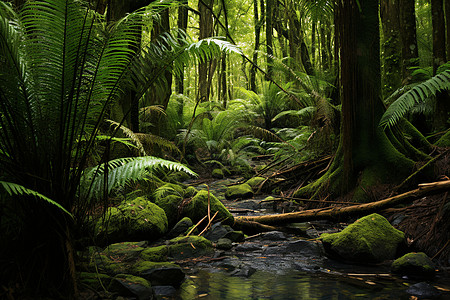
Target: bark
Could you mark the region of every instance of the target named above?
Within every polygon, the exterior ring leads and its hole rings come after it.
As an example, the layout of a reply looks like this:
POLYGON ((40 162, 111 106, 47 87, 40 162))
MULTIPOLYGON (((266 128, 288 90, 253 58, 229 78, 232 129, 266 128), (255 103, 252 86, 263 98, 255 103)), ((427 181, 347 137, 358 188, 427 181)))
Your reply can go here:
POLYGON ((415 5, 413 0, 399 0, 400 14, 400 28, 402 48, 402 72, 403 82, 407 84, 410 80, 410 75, 411 71, 408 68, 418 65, 418 51, 416 31, 415 5))
POLYGON ((447 59, 450 59, 450 1, 444 1, 445 18, 446 36, 446 55, 447 59))
MULTIPOLYGON (((178 15, 177 24, 178 28, 184 31, 188 30, 187 29, 188 19, 188 7, 187 9, 188 1, 186 0, 180 0, 181 5, 179 6, 178 11, 178 15)), ((183 73, 175 79, 175 85, 176 91, 179 95, 184 93, 184 70, 183 73)))
MULTIPOLYGON (((200 20, 199 39, 202 39, 213 36, 213 18, 211 9, 212 9, 215 0, 200 0, 198 5, 198 9, 200 14, 200 20)), ((209 101, 209 96, 210 87, 208 84, 208 76, 210 69, 210 62, 199 62, 198 83, 198 97, 202 101, 209 101)))
POLYGON ((268 78, 266 79, 272 78, 273 72, 273 66, 272 68, 273 60, 273 21, 272 23, 273 17, 273 2, 276 0, 266 0, 266 46, 267 60, 266 58, 267 66, 266 73, 268 78))
POLYGON ((250 222, 255 222, 270 225, 278 225, 290 223, 301 222, 324 219, 333 220, 345 219, 351 216, 368 214, 375 212, 400 204, 405 203, 423 196, 431 194, 450 190, 450 180, 446 181, 420 184, 418 188, 399 195, 398 195, 374 202, 344 207, 333 207, 317 209, 273 215, 269 215, 245 217, 235 217, 235 224, 241 225, 250 222))
POLYGON ((258 52, 260 44, 260 36, 261 28, 263 24, 264 20, 264 16, 263 12, 264 6, 264 0, 260 0, 261 18, 259 18, 258 7, 258 1, 254 0, 254 17, 255 35, 255 39, 253 57, 253 63, 250 70, 250 90, 256 93, 257 93, 256 80, 256 75, 257 69, 255 65, 259 64, 258 63, 258 52))
POLYGON ((402 77, 401 68, 401 43, 400 39, 399 0, 381 0, 380 13, 382 25, 383 38, 382 42, 383 60, 383 71, 382 86, 383 98, 385 98, 391 94, 401 86, 402 77))

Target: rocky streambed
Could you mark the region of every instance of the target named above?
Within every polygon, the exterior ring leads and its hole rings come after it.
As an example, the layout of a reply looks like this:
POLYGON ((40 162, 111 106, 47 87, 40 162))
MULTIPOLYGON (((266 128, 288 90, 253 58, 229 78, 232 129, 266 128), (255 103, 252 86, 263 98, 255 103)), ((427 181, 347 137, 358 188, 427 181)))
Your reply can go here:
MULTIPOLYGON (((392 227, 382 216, 375 214, 360 219, 351 225, 321 221, 291 224, 288 232, 273 231, 247 235, 237 229, 225 218, 213 219, 209 227, 198 236, 203 226, 193 226, 204 213, 203 208, 197 205, 189 216, 177 215, 179 221, 165 229, 165 233, 155 240, 155 233, 147 234, 151 238, 136 242, 123 241, 110 244, 105 247, 90 247, 81 253, 84 258, 80 278, 83 298, 88 299, 308 299, 409 299, 414 296, 419 299, 446 298, 448 293, 447 275, 441 271, 436 271, 436 267, 426 255, 414 253, 395 261, 397 266, 393 269, 392 262, 407 252, 404 234, 392 227)), ((226 184, 231 182, 218 180, 207 185, 209 197, 204 197, 203 202, 210 201, 210 219, 219 208, 212 204, 213 195, 235 215, 272 213, 274 208, 283 210, 290 209, 289 205, 276 206, 270 201, 260 201, 268 196, 255 198, 247 189, 245 196, 231 196, 226 184)), ((122 229, 113 226, 107 230, 103 228, 100 232, 126 235, 122 229)), ((164 209, 168 215, 173 207, 164 209)), ((158 203, 169 203, 160 199, 158 203)), ((134 238, 143 236, 129 235, 134 238)))

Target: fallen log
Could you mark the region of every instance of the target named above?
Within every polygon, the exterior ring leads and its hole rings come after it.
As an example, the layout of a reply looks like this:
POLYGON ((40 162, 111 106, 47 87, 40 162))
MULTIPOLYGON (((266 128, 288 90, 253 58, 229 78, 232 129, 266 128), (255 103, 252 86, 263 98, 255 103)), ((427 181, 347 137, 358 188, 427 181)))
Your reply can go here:
POLYGON ((244 227, 249 222, 255 222, 270 225, 278 225, 297 222, 302 222, 323 219, 333 220, 344 219, 350 216, 370 213, 374 212, 403 203, 410 201, 411 199, 421 197, 425 195, 447 190, 450 190, 450 180, 445 181, 435 182, 432 183, 420 184, 418 188, 414 190, 378 201, 351 206, 341 207, 333 207, 294 212, 281 214, 277 214, 258 216, 247 216, 235 217, 235 224, 244 227))

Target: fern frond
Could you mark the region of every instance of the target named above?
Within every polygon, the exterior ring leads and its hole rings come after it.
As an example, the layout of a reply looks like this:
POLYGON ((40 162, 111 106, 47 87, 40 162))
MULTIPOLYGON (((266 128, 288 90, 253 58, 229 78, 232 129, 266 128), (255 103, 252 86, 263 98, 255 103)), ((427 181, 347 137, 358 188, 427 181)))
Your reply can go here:
POLYGON ((178 147, 172 142, 171 141, 157 135, 155 135, 147 133, 135 133, 136 137, 139 139, 143 146, 144 145, 149 147, 153 147, 156 146, 166 151, 168 151, 172 153, 180 153, 180 151, 178 147))
POLYGON ((142 144, 140 140, 133 131, 128 128, 122 124, 119 123, 115 121, 107 119, 108 120, 104 120, 111 125, 114 129, 115 130, 120 129, 135 145, 135 146, 139 152, 142 156, 146 156, 147 155, 143 145, 142 144))
POLYGON ((423 102, 430 97, 436 95, 437 92, 450 89, 450 71, 448 70, 438 74, 426 81, 416 85, 410 90, 401 96, 391 104, 383 115, 379 124, 381 126, 385 128, 394 126, 412 107, 419 103, 423 102))
POLYGON ((0 181, 0 184, 7 193, 11 196, 19 196, 23 195, 32 196, 36 198, 37 199, 43 200, 49 203, 50 204, 54 205, 70 216, 73 217, 71 213, 69 212, 57 202, 33 190, 27 188, 21 185, 14 183, 2 181, 0 181))

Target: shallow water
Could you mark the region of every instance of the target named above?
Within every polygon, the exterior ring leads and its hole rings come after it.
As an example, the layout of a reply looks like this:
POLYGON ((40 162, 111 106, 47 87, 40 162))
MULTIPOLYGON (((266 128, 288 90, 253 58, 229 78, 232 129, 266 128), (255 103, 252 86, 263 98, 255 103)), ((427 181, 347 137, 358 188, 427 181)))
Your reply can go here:
POLYGON ((347 299, 408 299, 409 297, 405 291, 408 287, 401 283, 389 280, 374 282, 363 278, 359 279, 346 278, 318 273, 309 273, 293 270, 284 274, 276 274, 262 271, 258 271, 249 278, 230 276, 223 272, 210 272, 203 270, 195 274, 192 279, 197 289, 197 297, 204 299, 309 299, 313 300, 326 299, 338 300, 347 299))

